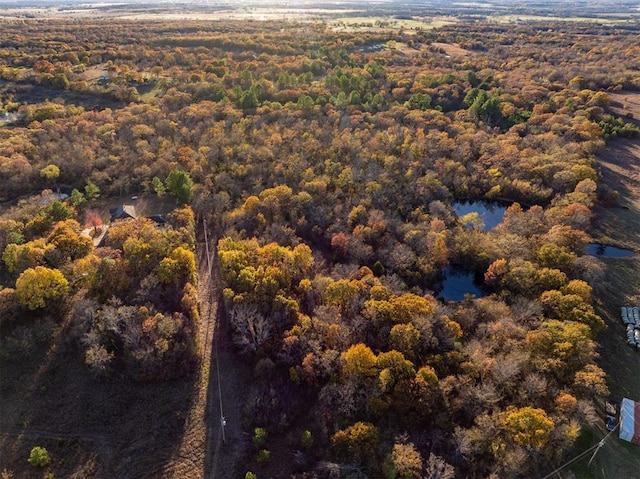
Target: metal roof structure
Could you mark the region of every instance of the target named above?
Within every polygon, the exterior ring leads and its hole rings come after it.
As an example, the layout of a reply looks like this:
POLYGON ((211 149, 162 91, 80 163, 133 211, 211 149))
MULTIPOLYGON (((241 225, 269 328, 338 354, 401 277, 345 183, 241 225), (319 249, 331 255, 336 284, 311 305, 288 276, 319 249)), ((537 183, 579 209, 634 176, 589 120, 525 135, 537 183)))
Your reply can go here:
POLYGON ((623 398, 620 407, 620 423, 619 438, 630 442, 636 444, 640 445, 640 403, 627 398, 623 398))

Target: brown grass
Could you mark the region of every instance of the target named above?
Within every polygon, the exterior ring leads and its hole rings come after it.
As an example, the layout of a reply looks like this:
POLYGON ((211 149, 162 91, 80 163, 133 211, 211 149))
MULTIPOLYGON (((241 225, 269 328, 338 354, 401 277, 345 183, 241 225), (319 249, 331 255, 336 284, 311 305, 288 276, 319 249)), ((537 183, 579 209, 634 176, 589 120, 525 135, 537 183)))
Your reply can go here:
POLYGON ((609 93, 610 103, 610 111, 626 120, 635 123, 636 125, 640 125, 640 95, 635 92, 617 92, 613 93, 609 93))
POLYGON ((49 469, 57 477, 111 478, 116 477, 162 477, 165 469, 173 465, 181 444, 188 440, 195 446, 179 460, 185 465, 183 477, 199 478, 203 465, 202 448, 206 431, 203 424, 193 420, 193 411, 198 409, 198 375, 175 381, 142 386, 117 374, 105 380, 94 378, 83 363, 81 353, 65 342, 62 334, 50 340, 49 351, 16 361, 2 363, 2 412, 0 422, 0 467, 14 472, 17 477, 42 477, 42 472, 36 473, 26 462, 30 449, 37 445, 46 447, 52 455, 52 463, 49 469))
MULTIPOLYGON (((640 401, 640 352, 627 345, 625 329, 620 318, 620 307, 624 305, 640 305, 640 255, 632 258, 603 260, 607 266, 605 279, 594 290, 597 310, 609 327, 596 338, 600 345, 600 358, 598 362, 607 374, 611 400, 618 402, 625 396, 640 401)), ((596 156, 600 177, 600 183, 619 193, 619 206, 598 208, 592 235, 602 241, 623 245, 640 253, 640 144, 629 140, 614 140, 596 156)), ((585 461, 581 461, 575 470, 577 477, 599 479, 615 478, 640 479, 640 447, 617 439, 617 433, 611 436, 588 469, 585 461)), ((585 433, 576 447, 576 454, 597 443, 606 433, 605 427, 601 426, 585 433)), ((640 110, 640 95, 624 94, 624 103, 640 110)), ((621 95, 614 95, 617 101, 621 99, 621 95)), ((625 107, 620 107, 624 111, 630 111, 625 107)))
POLYGON ((434 42, 432 45, 443 50, 448 55, 452 57, 467 57, 471 55, 470 51, 462 48, 457 44, 442 43, 438 42, 434 42))

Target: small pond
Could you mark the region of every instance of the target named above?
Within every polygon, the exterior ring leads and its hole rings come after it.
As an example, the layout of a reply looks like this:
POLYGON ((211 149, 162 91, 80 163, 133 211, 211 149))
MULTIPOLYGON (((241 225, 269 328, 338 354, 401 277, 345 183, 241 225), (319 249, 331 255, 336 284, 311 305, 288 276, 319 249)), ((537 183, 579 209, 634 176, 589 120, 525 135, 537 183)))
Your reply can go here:
POLYGON ((596 243, 591 243, 587 245, 586 254, 598 257, 607 258, 611 258, 632 257, 636 254, 631 250, 622 248, 614 246, 596 243))
POLYGON ((463 202, 457 202, 453 203, 453 207, 458 217, 461 217, 467 214, 475 212, 479 214, 479 218, 483 223, 483 229, 485 232, 494 228, 503 221, 505 212, 508 206, 508 205, 493 202, 481 201, 465 201, 463 202))
POLYGON ((474 273, 468 272, 458 271, 451 268, 447 268, 444 273, 443 279, 435 285, 436 297, 441 297, 447 301, 461 301, 465 299, 465 294, 471 294, 478 298, 486 295, 481 289, 481 286, 476 283, 474 279, 474 273))

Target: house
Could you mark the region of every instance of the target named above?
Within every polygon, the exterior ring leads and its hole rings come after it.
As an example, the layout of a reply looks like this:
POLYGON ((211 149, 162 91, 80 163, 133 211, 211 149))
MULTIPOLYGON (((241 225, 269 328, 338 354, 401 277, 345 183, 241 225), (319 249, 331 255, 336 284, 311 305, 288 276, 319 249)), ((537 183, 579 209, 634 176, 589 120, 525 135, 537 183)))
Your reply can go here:
POLYGON ((169 223, 168 223, 167 219, 162 215, 160 214, 156 214, 154 215, 148 216, 146 217, 154 222, 156 227, 167 227, 169 223))
POLYGON ((127 205, 123 204, 123 205, 110 209, 110 217, 112 223, 118 220, 131 219, 136 219, 136 214, 134 205, 127 205))

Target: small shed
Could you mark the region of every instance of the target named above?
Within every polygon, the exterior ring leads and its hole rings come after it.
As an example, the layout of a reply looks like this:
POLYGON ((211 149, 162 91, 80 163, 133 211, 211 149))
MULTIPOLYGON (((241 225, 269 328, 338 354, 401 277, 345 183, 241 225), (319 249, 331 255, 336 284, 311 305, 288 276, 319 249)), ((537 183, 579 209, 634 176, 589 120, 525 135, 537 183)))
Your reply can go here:
POLYGON ((115 208, 111 208, 110 211, 111 223, 117 220, 130 219, 136 219, 136 214, 134 205, 126 205, 124 204, 115 208))
POLYGON ((621 403, 620 412, 620 423, 619 438, 630 442, 636 444, 640 445, 640 403, 627 398, 623 398, 621 403))

